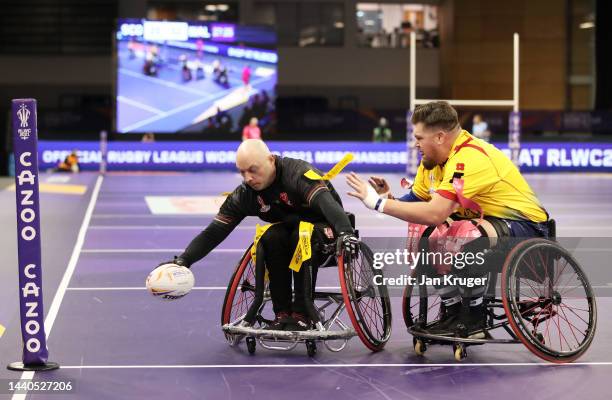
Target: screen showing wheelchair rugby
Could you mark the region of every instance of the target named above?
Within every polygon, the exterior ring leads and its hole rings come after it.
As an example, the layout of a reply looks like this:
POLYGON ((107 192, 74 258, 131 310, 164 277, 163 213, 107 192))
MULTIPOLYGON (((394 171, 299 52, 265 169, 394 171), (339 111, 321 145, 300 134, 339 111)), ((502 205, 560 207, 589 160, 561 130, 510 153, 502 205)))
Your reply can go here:
POLYGON ((276 49, 276 34, 272 28, 200 21, 158 21, 134 19, 119 20, 116 36, 116 131, 122 133, 178 133, 223 134, 238 133, 254 117, 258 119, 260 127, 270 123, 273 113, 278 57, 276 49))

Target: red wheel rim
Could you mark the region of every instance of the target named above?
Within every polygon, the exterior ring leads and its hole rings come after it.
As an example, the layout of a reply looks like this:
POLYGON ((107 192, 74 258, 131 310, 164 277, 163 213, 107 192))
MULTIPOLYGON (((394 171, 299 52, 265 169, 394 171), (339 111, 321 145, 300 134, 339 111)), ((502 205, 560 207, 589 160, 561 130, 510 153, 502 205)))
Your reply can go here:
POLYGON ((222 324, 227 324, 246 314, 255 297, 254 286, 255 288, 255 269, 252 260, 250 250, 247 250, 233 276, 229 286, 223 311, 222 324), (248 289, 242 290, 246 285, 250 285, 248 289))
POLYGON ((341 290, 348 315, 360 339, 367 348, 373 351, 379 351, 383 349, 390 334, 390 329, 385 320, 385 308, 382 296, 374 296, 363 300, 357 300, 358 304, 351 298, 346 280, 348 275, 344 261, 344 257, 341 254, 338 258, 338 266, 341 290), (380 339, 372 337, 370 327, 374 327, 380 339), (355 311, 355 307, 360 307, 359 311, 355 311), (364 323, 369 324, 364 330, 364 323), (381 309, 377 310, 379 304, 381 309), (359 306, 363 303, 364 307, 359 306))

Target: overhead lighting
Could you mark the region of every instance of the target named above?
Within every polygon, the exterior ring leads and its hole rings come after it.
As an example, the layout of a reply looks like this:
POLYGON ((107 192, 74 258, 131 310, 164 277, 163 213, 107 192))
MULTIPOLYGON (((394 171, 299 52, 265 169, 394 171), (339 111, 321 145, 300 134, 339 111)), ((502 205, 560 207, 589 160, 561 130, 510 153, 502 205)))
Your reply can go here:
POLYGON ((335 28, 340 29, 344 28, 344 26, 343 22, 337 21, 339 22, 335 22, 334 25, 335 28))
POLYGON ((362 17, 366 14, 362 11, 357 11, 357 15, 358 17, 362 17))
POLYGON ((218 10, 222 12, 228 11, 229 10, 229 6, 226 4, 218 4, 217 7, 218 10))
POLYGON ((584 22, 579 24, 579 28, 582 29, 591 29, 595 27, 595 23, 590 21, 588 22, 584 22))
POLYGON ((207 11, 215 12, 217 10, 217 6, 215 5, 206 5, 205 8, 207 11))

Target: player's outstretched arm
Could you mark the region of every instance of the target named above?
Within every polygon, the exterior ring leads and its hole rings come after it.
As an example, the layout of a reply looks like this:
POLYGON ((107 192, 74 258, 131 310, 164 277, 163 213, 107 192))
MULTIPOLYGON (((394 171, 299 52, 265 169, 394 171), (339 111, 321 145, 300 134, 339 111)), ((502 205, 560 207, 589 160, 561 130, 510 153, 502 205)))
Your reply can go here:
POLYGON ((458 204, 452 200, 448 199, 437 194, 434 194, 431 201, 427 202, 404 202, 387 199, 382 199, 373 188, 359 178, 358 174, 352 173, 347 176, 347 182, 354 191, 348 192, 348 195, 360 199, 366 207, 409 222, 427 225, 438 225, 445 221, 454 211, 457 208, 458 204))
POLYGON ((189 267, 196 262, 203 258, 221 243, 230 234, 240 221, 229 223, 224 223, 214 219, 208 226, 193 239, 182 254, 176 258, 184 262, 184 266, 189 267))

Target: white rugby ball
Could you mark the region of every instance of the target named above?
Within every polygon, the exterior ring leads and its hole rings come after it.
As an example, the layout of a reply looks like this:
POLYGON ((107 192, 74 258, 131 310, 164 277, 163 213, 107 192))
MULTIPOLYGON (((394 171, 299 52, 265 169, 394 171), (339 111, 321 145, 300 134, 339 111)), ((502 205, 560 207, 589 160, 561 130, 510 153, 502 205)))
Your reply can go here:
POLYGON ((146 279, 146 287, 149 293, 156 297, 166 300, 176 300, 188 294, 194 285, 194 277, 192 272, 188 268, 170 263, 159 266, 150 273, 146 279))

